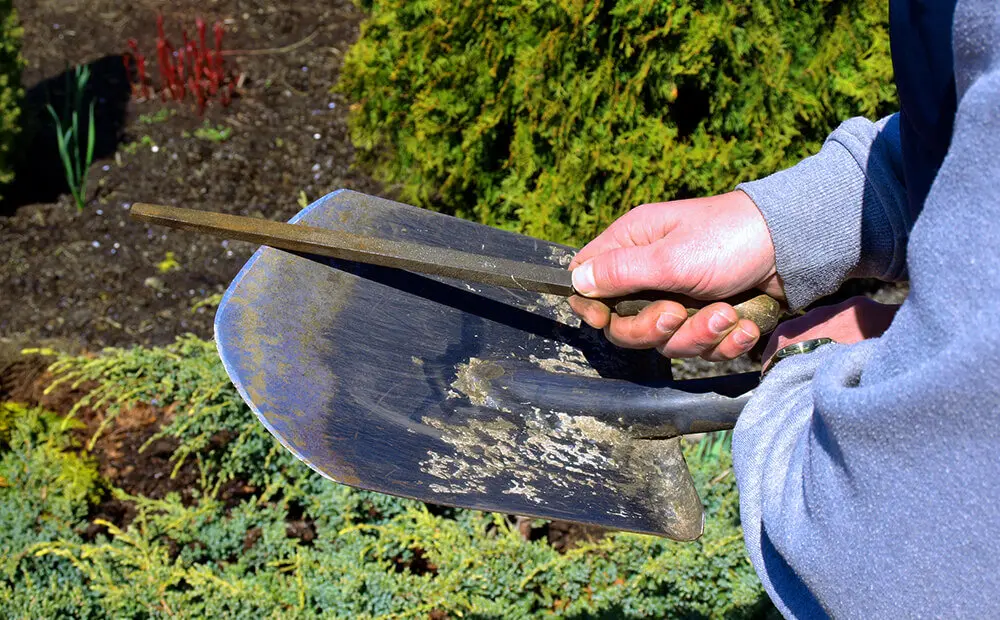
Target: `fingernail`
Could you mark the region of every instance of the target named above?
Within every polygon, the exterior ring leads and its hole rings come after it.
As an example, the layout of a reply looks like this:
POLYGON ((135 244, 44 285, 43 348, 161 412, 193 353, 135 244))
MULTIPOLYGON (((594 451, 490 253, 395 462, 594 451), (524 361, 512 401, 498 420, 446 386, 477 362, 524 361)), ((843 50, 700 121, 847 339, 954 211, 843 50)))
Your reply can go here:
POLYGON ((573 286, 577 292, 583 295, 587 295, 593 292, 596 288, 596 284, 594 279, 593 266, 589 261, 575 268, 572 272, 572 280, 573 286))
POLYGON ((741 346, 744 347, 750 346, 754 340, 754 336, 748 332, 741 328, 737 328, 733 333, 733 338, 736 343, 741 346))
POLYGON ((659 315, 656 324, 657 329, 662 333, 672 333, 683 323, 686 318, 678 315, 667 312, 664 312, 659 315))
POLYGON ((709 329, 716 334, 722 333, 729 329, 735 323, 732 319, 724 313, 720 311, 713 314, 710 318, 708 322, 709 329))

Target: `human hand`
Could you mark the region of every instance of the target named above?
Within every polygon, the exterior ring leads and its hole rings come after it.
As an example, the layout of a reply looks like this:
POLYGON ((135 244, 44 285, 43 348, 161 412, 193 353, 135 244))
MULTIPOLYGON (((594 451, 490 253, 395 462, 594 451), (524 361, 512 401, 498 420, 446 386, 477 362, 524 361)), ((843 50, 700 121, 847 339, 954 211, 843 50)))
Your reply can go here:
POLYGON ((900 305, 882 304, 861 296, 851 298, 839 304, 814 309, 803 316, 780 324, 773 333, 763 353, 764 362, 762 371, 766 372, 773 362, 775 352, 787 346, 801 342, 818 338, 829 338, 838 343, 851 344, 870 338, 880 336, 890 325, 900 305))
POLYGON ((612 297, 645 290, 671 291, 702 299, 721 299, 756 287, 781 300, 785 294, 776 272, 773 243, 763 217, 751 199, 740 190, 714 197, 642 205, 626 213, 580 251, 571 263, 574 287, 585 297, 573 296, 568 302, 588 325, 603 330, 610 341, 624 348, 655 348, 668 357, 701 357, 714 361, 735 358, 749 350, 760 336, 758 327, 751 321, 739 318, 732 306, 724 303, 710 304, 689 318, 681 303, 658 300, 632 318, 613 315, 606 306, 586 297, 612 297))

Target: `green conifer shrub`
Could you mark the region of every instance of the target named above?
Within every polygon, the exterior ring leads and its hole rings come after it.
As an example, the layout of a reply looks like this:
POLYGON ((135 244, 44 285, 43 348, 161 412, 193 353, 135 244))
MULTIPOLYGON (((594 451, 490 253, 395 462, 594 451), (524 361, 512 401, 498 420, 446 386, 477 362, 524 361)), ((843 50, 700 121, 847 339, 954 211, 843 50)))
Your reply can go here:
POLYGON ((594 0, 455 2, 448 0, 365 0, 360 3, 369 13, 360 38, 346 57, 338 87, 352 102, 352 139, 366 163, 406 201, 540 237, 577 244, 588 240, 624 211, 640 203, 718 193, 790 165, 817 150, 824 137, 841 121, 855 115, 877 116, 891 111, 894 95, 887 29, 887 4, 882 0, 787 2, 776 0, 696 1, 594 0))
POLYGON ((706 535, 693 544, 619 532, 561 553, 542 540, 526 541, 505 516, 466 510, 432 511, 419 502, 351 489, 328 481, 287 454, 263 429, 232 387, 211 343, 186 337, 164 348, 109 349, 94 357, 59 356, 51 370, 63 383, 90 390, 89 407, 115 410, 138 402, 174 411, 161 433, 182 442, 174 457, 198 463, 204 472, 187 501, 173 493, 160 500, 127 493, 101 479, 84 442, 72 441, 72 418, 59 418, 38 409, 0 403, 0 581, 0 617, 147 618, 151 617, 232 618, 545 618, 555 616, 575 618, 760 618, 771 608, 746 556, 738 516, 738 498, 726 451, 717 460, 697 460, 694 448, 686 452, 707 511, 706 535), (97 519, 96 502, 113 497, 134 507, 136 516, 126 528, 97 519), (234 504, 219 497, 219 481, 232 477, 256 480, 260 490, 234 504), (314 535, 308 540, 294 534, 292 522, 308 522, 314 535), (230 439, 222 446, 204 442, 204 437, 224 431, 230 439))
POLYGON ((0 616, 4 618, 20 618, 91 617, 98 604, 79 573, 69 560, 53 556, 39 557, 33 554, 33 546, 59 540, 71 543, 82 543, 79 533, 89 509, 104 491, 94 461, 76 453, 70 433, 74 425, 48 412, 11 403, 0 403, 0 524, 0 616))
POLYGON ((8 183, 13 179, 13 171, 15 142, 20 129, 20 118, 23 93, 21 85, 21 74, 24 63, 20 53, 22 32, 12 0, 0 0, 0 185, 8 183))

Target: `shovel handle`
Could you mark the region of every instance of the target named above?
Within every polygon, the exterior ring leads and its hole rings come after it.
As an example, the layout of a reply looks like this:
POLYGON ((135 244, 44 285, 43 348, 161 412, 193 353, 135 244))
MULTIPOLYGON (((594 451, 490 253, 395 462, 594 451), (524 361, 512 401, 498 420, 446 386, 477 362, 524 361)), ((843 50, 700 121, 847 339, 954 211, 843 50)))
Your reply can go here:
MULTIPOLYGON (((764 294, 755 295, 751 293, 732 297, 721 301, 732 305, 741 319, 749 319, 757 325, 762 335, 771 332, 777 325, 782 311, 780 303, 771 296, 764 294)), ((665 300, 677 301, 685 306, 690 317, 701 308, 714 302, 694 299, 686 296, 671 293, 654 291, 644 291, 633 295, 599 300, 608 306, 610 310, 622 317, 635 316, 642 310, 656 301, 665 300)))

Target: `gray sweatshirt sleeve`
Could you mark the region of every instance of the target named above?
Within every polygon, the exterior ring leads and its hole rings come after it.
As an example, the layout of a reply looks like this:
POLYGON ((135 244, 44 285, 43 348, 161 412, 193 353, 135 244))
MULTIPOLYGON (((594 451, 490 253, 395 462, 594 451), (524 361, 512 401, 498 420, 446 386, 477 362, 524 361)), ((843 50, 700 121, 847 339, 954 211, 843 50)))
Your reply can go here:
POLYGON ((778 275, 782 277, 789 305, 796 309, 837 290, 846 279, 854 277, 873 277, 890 281, 904 278, 906 243, 913 220, 904 189, 898 115, 893 115, 874 123, 864 118, 854 118, 843 123, 828 137, 819 153, 788 169, 759 180, 738 185, 756 204, 766 220, 774 242, 778 275))
MULTIPOLYGON (((741 514, 749 555, 771 598, 787 617, 997 617, 1000 613, 1000 389, 1000 115, 1000 24, 991 5, 984 19, 956 23, 956 68, 958 77, 958 106, 950 148, 909 237, 908 260, 911 293, 882 337, 851 345, 831 345, 781 361, 759 386, 737 423, 733 441, 734 468, 741 495, 741 514)), ((878 262, 889 273, 900 249, 878 262)))

